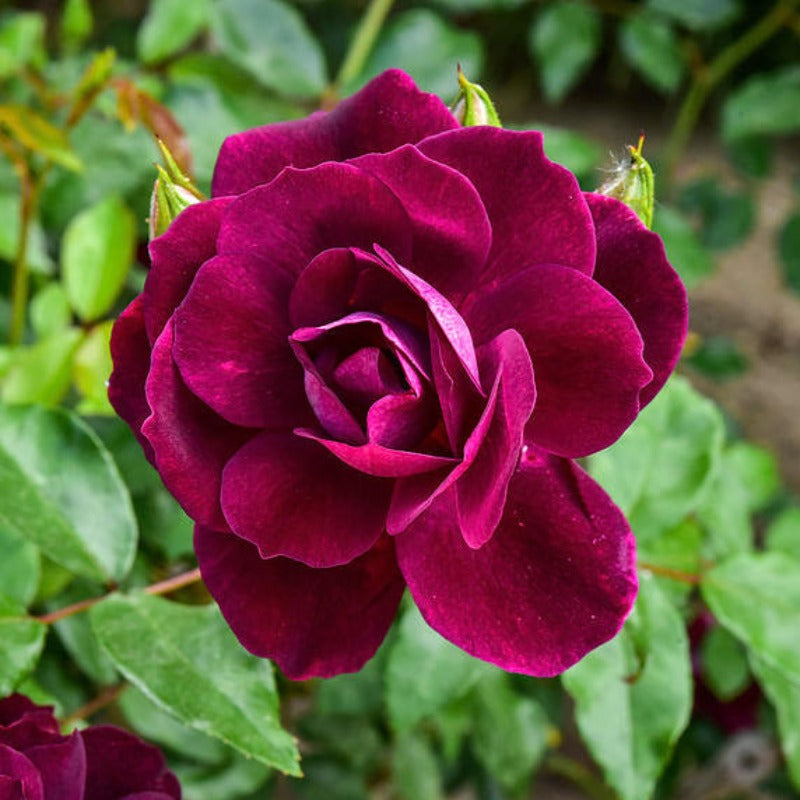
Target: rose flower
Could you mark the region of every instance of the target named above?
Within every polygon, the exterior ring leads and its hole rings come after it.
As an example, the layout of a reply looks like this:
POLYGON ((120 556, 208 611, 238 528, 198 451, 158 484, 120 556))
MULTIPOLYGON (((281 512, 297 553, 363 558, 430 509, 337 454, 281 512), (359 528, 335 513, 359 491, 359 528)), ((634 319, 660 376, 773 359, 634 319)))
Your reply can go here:
POLYGON ((686 295, 657 235, 647 230, 629 208, 611 197, 582 193, 573 175, 544 157, 540 133, 460 126, 441 100, 419 91, 405 73, 390 70, 329 112, 228 137, 216 163, 211 200, 188 207, 150 247, 152 266, 143 292, 121 315, 112 336, 111 402, 133 429, 166 485, 196 523, 195 545, 203 577, 236 635, 253 654, 274 659, 289 677, 327 676, 359 669, 383 640, 406 585, 430 626, 467 652, 509 670, 541 676, 558 674, 618 631, 637 593, 634 541, 622 513, 573 460, 611 445, 660 389, 678 358, 687 325, 686 295))
POLYGON ((0 798, 14 800, 181 800, 181 790, 176 777, 167 768, 161 752, 123 729, 107 725, 92 726, 62 736, 51 708, 36 705, 23 695, 15 694, 0 701, 0 798))

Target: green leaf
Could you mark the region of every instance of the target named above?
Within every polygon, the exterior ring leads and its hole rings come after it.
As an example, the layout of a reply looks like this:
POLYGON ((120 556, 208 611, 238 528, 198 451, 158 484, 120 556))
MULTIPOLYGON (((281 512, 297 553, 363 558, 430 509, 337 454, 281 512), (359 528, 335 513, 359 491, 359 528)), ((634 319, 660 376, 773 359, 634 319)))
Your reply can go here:
MULTIPOLYGON (((662 532, 659 536, 637 543, 637 555, 640 563, 649 563, 680 572, 693 575, 698 574, 701 568, 701 553, 704 537, 703 532, 695 520, 690 517, 684 520, 675 527, 662 532)), ((657 575, 653 575, 656 581, 674 604, 679 605, 688 599, 694 588, 691 584, 657 575)))
POLYGON ((778 247, 783 269, 784 276, 787 284, 794 292, 800 293, 800 212, 790 216, 781 228, 778 247))
POLYGON ((781 744, 789 774, 795 786, 800 790, 800 685, 786 678, 781 672, 751 653, 751 666, 759 684, 776 711, 781 744))
POLYGON ((173 55, 185 47, 207 27, 211 20, 212 8, 211 0, 193 0, 189 3, 182 0, 152 0, 137 35, 137 50, 140 60, 146 64, 152 64, 163 60, 173 55))
POLYGON ((75 386, 82 395, 82 399, 76 409, 83 414, 110 415, 114 413, 108 399, 107 382, 113 368, 110 351, 110 337, 114 322, 109 320, 91 328, 78 349, 73 360, 73 381, 75 386))
POLYGON ((724 434, 724 427, 721 415, 714 403, 696 392, 684 379, 673 377, 649 406, 642 411, 634 424, 613 446, 590 458, 590 471, 625 513, 641 543, 674 527, 687 515, 696 508, 719 462, 724 434))
POLYGON ((710 178, 703 178, 688 185, 682 190, 679 202, 681 209, 689 213, 696 213, 700 219, 701 240, 707 248, 719 250, 727 249, 741 242, 752 230, 755 218, 755 204, 750 194, 725 191, 716 179, 710 178))
POLYGON ((0 407, 0 526, 36 544, 49 557, 76 573, 104 582, 121 580, 130 569, 136 549, 137 531, 129 496, 112 459, 95 434, 76 416, 64 410, 47 410, 35 407, 0 407))
POLYGON ((678 272, 689 290, 698 284, 700 280, 713 272, 714 266, 711 256, 699 241, 690 223, 675 209, 662 205, 656 205, 652 229, 662 237, 669 261, 678 272))
POLYGON ((386 698, 390 720, 395 730, 401 732, 409 730, 419 721, 432 714, 452 700, 465 694, 488 666, 450 643, 429 627, 416 608, 411 608, 404 615, 399 625, 397 639, 389 654, 386 675, 386 698))
POLYGON ((3 382, 2 391, 2 401, 9 404, 39 403, 46 405, 57 405, 62 399, 70 387, 72 359, 83 337, 83 332, 75 327, 56 332, 32 345, 18 349, 3 382))
POLYGON ((547 157, 564 166, 580 178, 589 177, 601 160, 602 152, 600 145, 594 141, 582 135, 570 130, 537 123, 531 127, 542 132, 544 139, 544 147, 547 157))
POLYGON ((651 577, 643 575, 634 611, 618 637, 594 651, 563 675, 563 685, 575 701, 577 723, 583 739, 608 781, 624 800, 646 800, 651 797, 657 780, 676 742, 689 720, 692 702, 692 685, 688 641, 682 619, 651 577))
POLYGON ((601 43, 601 19, 599 13, 589 4, 572 0, 561 0, 547 6, 536 19, 529 32, 529 48, 539 64, 542 87, 549 102, 559 102, 588 70, 597 54, 601 43))
POLYGON ((713 336, 702 339, 698 347, 687 360, 691 366, 706 375, 716 380, 723 380, 740 375, 748 369, 749 362, 730 338, 723 336, 713 336))
POLYGON ((742 554, 724 562, 705 574, 701 587, 704 599, 721 624, 734 634, 757 656, 795 682, 800 683, 800 662, 797 657, 797 644, 800 639, 800 562, 780 552, 742 554))
POLYGON ((775 135, 790 134, 800 129, 800 66, 792 65, 771 73, 761 73, 750 78, 741 86, 728 95, 722 110, 722 131, 725 139, 733 140, 754 135, 775 135))
POLYGON ((439 800, 442 796, 442 783, 437 760, 427 740, 420 735, 407 733, 400 736, 395 742, 392 751, 392 770, 393 782, 398 798, 405 800, 439 800))
POLYGON ((82 168, 82 164, 72 149, 65 132, 31 109, 24 106, 14 105, 0 105, 0 128, 5 127, 13 139, 26 148, 68 169, 78 171, 82 168))
POLYGON ((271 772, 269 767, 253 759, 249 759, 235 751, 229 749, 228 758, 220 765, 215 765, 172 763, 172 768, 179 780, 186 800, 231 800, 241 798, 265 797, 264 789, 260 795, 254 792, 263 787, 271 772))
POLYGON ((688 28, 695 31, 703 31, 716 29, 728 24, 740 14, 741 8, 738 0, 704 0, 700 3, 696 0, 646 0, 646 8, 671 18, 688 28))
POLYGON ((345 92, 353 91, 368 80, 388 68, 397 67, 407 71, 423 90, 435 93, 449 101, 457 95, 458 85, 455 65, 459 63, 464 73, 477 80, 482 72, 484 60, 484 51, 480 37, 473 32, 459 29, 449 24, 432 11, 425 9, 415 9, 400 14, 392 20, 380 37, 357 84, 344 87, 345 92))
POLYGON ((91 621, 99 640, 123 675, 152 700, 193 728, 223 740, 246 755, 293 775, 300 775, 296 744, 291 736, 280 727, 278 700, 271 664, 248 654, 238 643, 216 606, 186 606, 142 594, 128 596, 112 595, 91 610, 91 621))
POLYGON ((297 10, 280 0, 218 0, 212 22, 212 33, 220 49, 230 60, 250 73, 265 86, 285 96, 304 98, 316 98, 323 92, 327 82, 324 57, 320 47, 297 10))
POLYGON ((77 50, 92 33, 94 23, 93 16, 89 0, 66 0, 61 17, 61 39, 64 46, 67 50, 77 50))
POLYGON ((41 65, 46 57, 44 44, 45 28, 45 16, 39 13, 13 13, 0 20, 0 80, 18 74, 21 69, 30 64, 41 65))
POLYGON ((316 697, 316 707, 320 713, 332 715, 346 715, 363 717, 380 716, 383 704, 383 670, 388 650, 385 643, 358 673, 340 675, 318 683, 316 697))
POLYGON ((477 758, 494 778, 510 793, 521 791, 544 756, 547 744, 548 719, 540 705, 532 698, 522 696, 513 691, 508 676, 501 671, 494 671, 479 682, 474 691, 475 699, 475 724, 473 736, 473 747, 477 758))
POLYGON ((731 700, 742 692, 750 683, 750 673, 746 651, 737 639, 723 627, 718 626, 711 629, 703 639, 701 647, 701 656, 702 674, 707 685, 718 698, 724 701, 731 700))
POLYGON ((765 538, 765 545, 767 549, 785 553, 800 561, 800 507, 790 507, 781 512, 772 522, 767 530, 765 538))
POLYGON ((0 597, 0 696, 8 696, 20 681, 34 668, 43 648, 47 628, 44 624, 25 615, 24 609, 11 602, 0 597))
POLYGON ((665 93, 672 93, 678 88, 685 71, 685 59, 674 31, 670 25, 653 15, 644 12, 634 14, 624 19, 619 28, 619 43, 621 52, 628 63, 654 88, 665 93))
POLYGON ((112 307, 124 285, 125 279, 132 264, 136 239, 136 221, 132 213, 117 196, 111 196, 76 215, 65 231, 61 254, 62 274, 65 290, 74 310, 83 321, 91 321, 107 313, 112 307))
POLYGON ((24 608, 28 607, 35 598, 41 573, 41 566, 39 552, 35 545, 4 529, 0 528, 0 552, 2 556, 0 560, 0 593, 9 600, 24 608))
POLYGON ((38 338, 44 338, 62 331, 68 327, 72 319, 69 302, 61 284, 56 282, 49 282, 35 294, 31 301, 29 311, 31 325, 38 338))
POLYGON ((734 139, 724 143, 726 151, 733 165, 747 176, 758 178, 768 178, 772 167, 774 151, 774 141, 765 135, 755 134, 750 136, 734 139))
POLYGON ((431 4, 454 14, 461 15, 484 11, 498 11, 515 9, 523 6, 529 0, 431 0, 431 4))

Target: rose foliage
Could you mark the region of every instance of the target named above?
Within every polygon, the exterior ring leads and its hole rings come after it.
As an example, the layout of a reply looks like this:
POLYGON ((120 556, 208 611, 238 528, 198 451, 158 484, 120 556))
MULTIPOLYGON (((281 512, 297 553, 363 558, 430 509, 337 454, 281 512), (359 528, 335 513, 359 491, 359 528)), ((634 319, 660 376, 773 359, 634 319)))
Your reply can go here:
POLYGON ((50 707, 38 706, 24 696, 17 694, 0 700, 0 799, 5 800, 180 800, 181 790, 177 779, 167 768, 161 752, 123 729, 108 725, 91 726, 63 736, 50 707))
POLYGON ((420 92, 407 75, 390 70, 329 112, 228 137, 217 160, 210 200, 188 207, 151 246, 152 267, 144 288, 113 329, 110 401, 135 432, 166 485, 196 522, 195 545, 203 577, 236 635, 252 653, 275 659, 289 677, 326 676, 359 669, 383 640, 406 585, 428 624, 465 651, 510 670, 544 677, 561 672, 618 631, 637 594, 634 543, 627 521, 601 488, 573 461, 613 444, 664 384, 678 357, 688 324, 685 292, 656 235, 646 229, 628 207, 613 198, 582 192, 572 174, 544 157, 541 134, 488 127, 462 128, 438 98, 420 92))

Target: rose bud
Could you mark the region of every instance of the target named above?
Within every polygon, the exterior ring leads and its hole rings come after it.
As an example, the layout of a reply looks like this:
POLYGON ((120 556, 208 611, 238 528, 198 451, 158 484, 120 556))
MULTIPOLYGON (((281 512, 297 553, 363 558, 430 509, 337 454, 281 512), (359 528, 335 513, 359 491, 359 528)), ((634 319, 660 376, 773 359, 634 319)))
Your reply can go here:
POLYGON ((451 107, 452 114, 460 124, 466 127, 478 125, 485 125, 501 127, 499 117, 488 94, 481 85, 469 82, 459 66, 458 71, 459 93, 451 107))
POLYGON ((237 637, 253 654, 274 659, 289 677, 298 679, 358 670, 383 641, 406 585, 428 623, 452 643, 507 670, 541 676, 558 674, 617 633, 633 605, 637 587, 634 539, 621 511, 575 461, 614 443, 663 385, 678 359, 688 322, 685 290, 654 235, 622 201, 581 190, 573 174, 544 156, 541 133, 461 126, 438 97, 420 92, 405 73, 389 70, 330 112, 239 133, 225 140, 216 165, 210 200, 189 206, 150 247, 152 265, 143 291, 117 320, 112 337, 111 403, 131 427, 165 483, 195 522, 195 546, 203 578, 237 637))
POLYGON ((158 144, 165 162, 166 168, 156 165, 159 174, 154 184, 150 205, 150 212, 148 220, 150 240, 164 233, 179 213, 189 206, 205 199, 203 195, 194 185, 190 179, 180 168, 164 142, 159 139, 158 144))
POLYGON ((648 229, 652 227, 654 204, 654 175, 651 167, 642 154, 645 137, 642 133, 636 147, 628 146, 629 156, 616 165, 610 178, 596 191, 600 194, 616 198, 630 207, 639 217, 648 229))
POLYGON ((51 707, 38 706, 22 695, 16 694, 0 700, 0 797, 21 798, 28 800, 140 800, 180 800, 181 790, 177 779, 167 768, 161 752, 129 732, 110 725, 91 726, 62 736, 51 707))

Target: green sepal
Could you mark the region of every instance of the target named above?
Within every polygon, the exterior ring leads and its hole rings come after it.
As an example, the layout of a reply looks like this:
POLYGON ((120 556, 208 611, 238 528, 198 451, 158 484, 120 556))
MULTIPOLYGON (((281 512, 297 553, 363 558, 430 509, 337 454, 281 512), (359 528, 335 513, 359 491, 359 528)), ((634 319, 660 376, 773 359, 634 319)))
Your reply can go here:
POLYGON ((459 92, 451 107, 451 111, 458 122, 464 127, 483 125, 502 127, 498 114, 487 92, 478 84, 469 81, 459 67, 458 72, 459 92))
POLYGON ((612 177, 596 191, 600 194, 613 197, 629 206, 637 215, 648 229, 652 228, 654 204, 654 177, 652 168, 642 154, 645 136, 641 134, 637 146, 628 146, 630 159, 617 166, 612 177))

